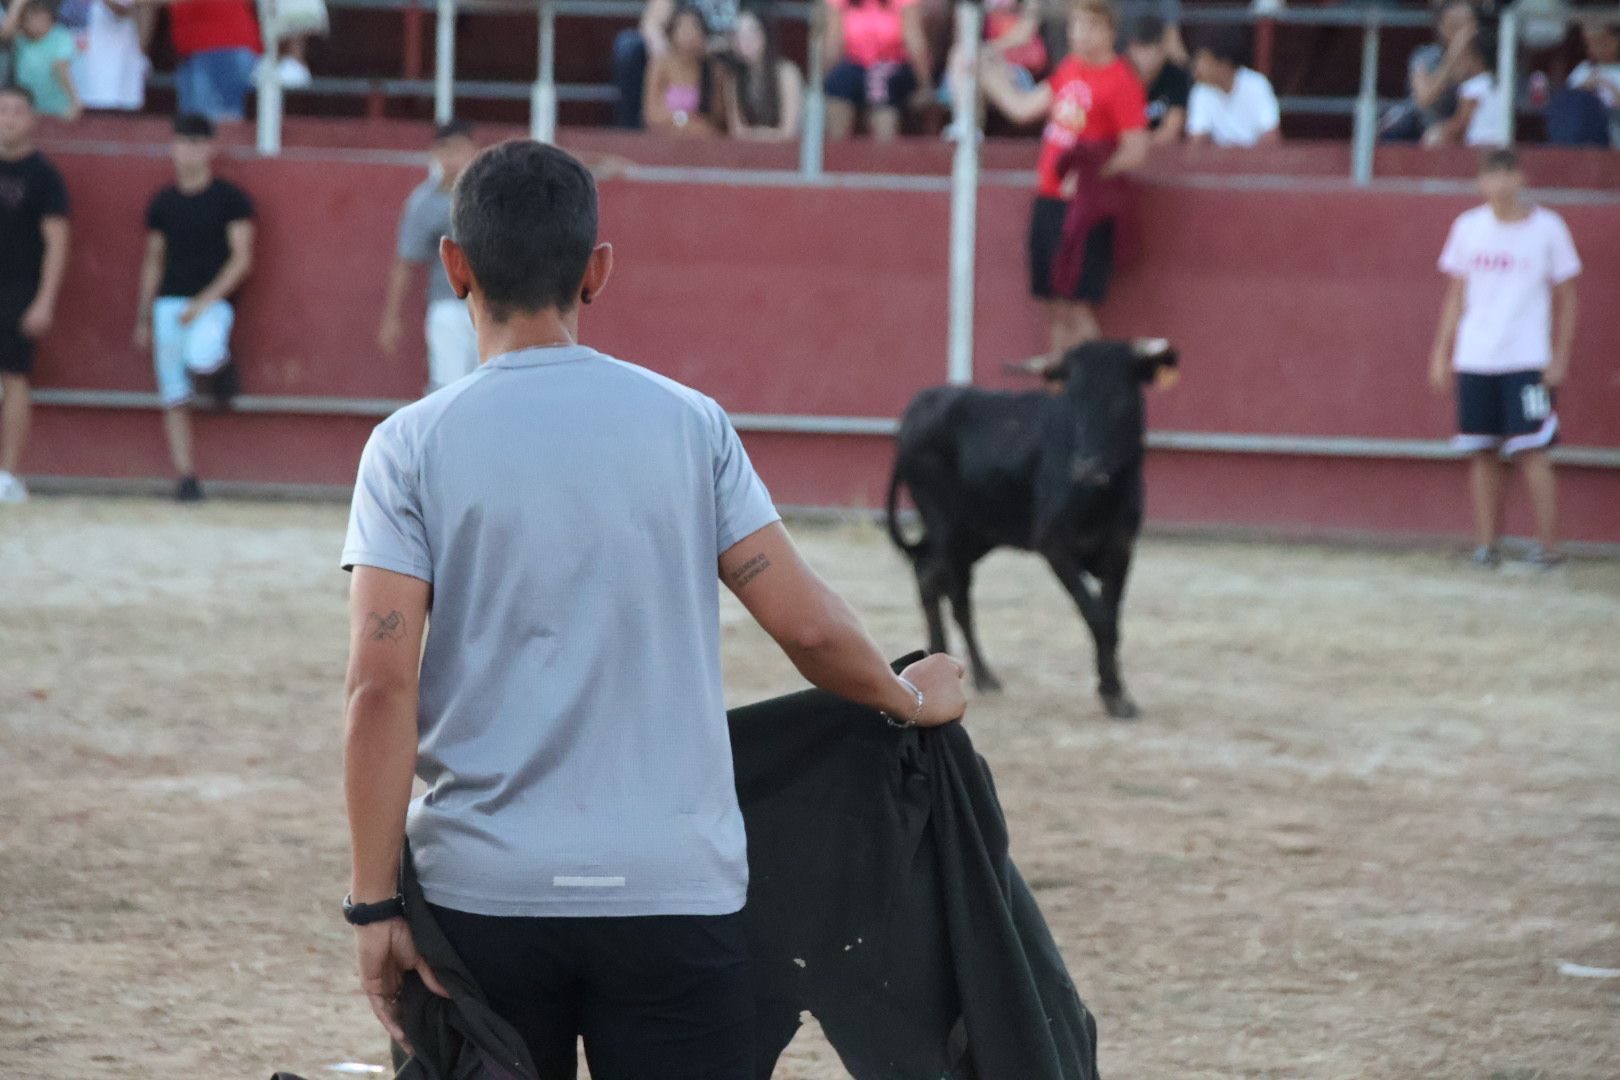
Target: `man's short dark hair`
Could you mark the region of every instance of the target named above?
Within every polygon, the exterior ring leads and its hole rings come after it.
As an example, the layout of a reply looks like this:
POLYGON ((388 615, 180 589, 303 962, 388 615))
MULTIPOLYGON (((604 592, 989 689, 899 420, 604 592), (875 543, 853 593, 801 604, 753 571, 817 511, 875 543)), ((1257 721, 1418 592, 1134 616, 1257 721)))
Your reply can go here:
POLYGON ((1246 62, 1248 54, 1247 35, 1238 27, 1211 27, 1196 38, 1196 51, 1200 50, 1208 52, 1215 60, 1227 63, 1234 67, 1240 67, 1246 62))
POLYGON ((474 133, 474 127, 471 122, 463 119, 453 119, 444 123, 437 124, 434 129, 432 141, 436 144, 454 138, 472 138, 474 133))
POLYGON ((509 140, 483 150, 460 176, 453 193, 452 237, 464 252, 493 318, 502 322, 514 312, 535 312, 551 307, 569 311, 577 301, 588 260, 596 244, 598 222, 597 193, 592 175, 578 160, 559 148, 529 140, 509 140))
POLYGON ((1129 43, 1136 45, 1158 45, 1163 43, 1165 32, 1165 22, 1155 15, 1145 15, 1136 19, 1131 28, 1129 43))
POLYGON ((215 137, 215 126, 209 118, 199 114, 185 113, 175 116, 173 123, 173 131, 175 135, 184 138, 203 138, 210 139, 215 137))
POLYGON ((1512 148, 1497 148, 1489 151, 1481 157, 1479 171, 1482 175, 1487 173, 1496 172, 1518 171, 1520 166, 1518 155, 1512 148))
POLYGON ((0 95, 7 94, 22 98, 28 104, 31 109, 35 107, 36 103, 34 95, 30 89, 20 84, 13 82, 0 83, 0 95))

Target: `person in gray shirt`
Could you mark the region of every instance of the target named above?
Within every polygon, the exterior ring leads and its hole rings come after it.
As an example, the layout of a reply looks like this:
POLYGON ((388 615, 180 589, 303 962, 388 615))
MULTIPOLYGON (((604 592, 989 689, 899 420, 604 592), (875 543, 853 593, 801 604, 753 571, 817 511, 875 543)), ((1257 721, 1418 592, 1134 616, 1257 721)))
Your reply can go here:
POLYGON ((733 777, 720 677, 718 577, 815 685, 907 724, 940 725, 964 714, 960 662, 935 654, 896 676, 848 606, 802 561, 724 411, 704 394, 579 344, 579 310, 603 292, 613 249, 597 242, 596 191, 589 171, 561 149, 515 140, 482 152, 459 178, 441 259, 454 294, 467 300, 484 363, 476 373, 396 413, 376 428, 361 458, 342 564, 353 572, 344 772, 354 863, 346 914, 356 927, 361 979, 377 1017, 402 1041, 394 999, 406 971, 439 988, 415 950, 395 887, 405 836, 430 909, 498 1012, 522 1031, 542 1080, 575 1076, 575 1042, 582 1036, 595 1080, 752 1080, 751 999, 740 916, 747 889, 746 845, 733 777), (413 772, 427 787, 412 801, 413 772))
POLYGON ((478 150, 472 126, 465 121, 452 121, 436 127, 431 153, 435 168, 431 176, 409 194, 399 222, 396 251, 377 340, 386 357, 396 356, 403 331, 402 307, 417 270, 425 268, 426 282, 425 334, 428 360, 428 392, 439 389, 475 370, 479 361, 476 338, 465 304, 454 292, 438 261, 439 240, 450 232, 451 192, 456 181, 478 150))

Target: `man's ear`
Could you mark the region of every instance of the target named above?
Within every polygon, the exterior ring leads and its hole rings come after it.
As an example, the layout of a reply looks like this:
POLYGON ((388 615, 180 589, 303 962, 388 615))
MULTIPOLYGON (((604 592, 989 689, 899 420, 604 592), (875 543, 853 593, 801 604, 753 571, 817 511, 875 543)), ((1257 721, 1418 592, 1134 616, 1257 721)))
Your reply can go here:
POLYGON ((446 235, 440 239, 439 253, 442 266, 453 291, 457 297, 465 300, 471 292, 474 280, 465 252, 458 244, 446 235))
POLYGON ((581 285, 580 298, 582 303, 589 304, 599 297, 610 277, 613 264, 613 250, 611 244, 603 242, 597 245, 591 253, 581 285))

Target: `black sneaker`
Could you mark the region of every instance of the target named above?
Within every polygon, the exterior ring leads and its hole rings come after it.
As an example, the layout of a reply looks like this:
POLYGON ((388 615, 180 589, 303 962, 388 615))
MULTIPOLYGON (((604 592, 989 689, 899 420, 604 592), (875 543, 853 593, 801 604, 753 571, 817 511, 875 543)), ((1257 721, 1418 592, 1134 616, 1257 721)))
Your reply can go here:
POLYGON ((186 503, 196 503, 204 500, 205 496, 197 477, 193 476, 182 477, 177 486, 174 497, 177 502, 186 503))
POLYGON ((1473 565, 1478 569, 1493 570, 1501 564, 1501 557, 1497 549, 1493 546, 1485 545, 1476 548, 1471 559, 1473 565))

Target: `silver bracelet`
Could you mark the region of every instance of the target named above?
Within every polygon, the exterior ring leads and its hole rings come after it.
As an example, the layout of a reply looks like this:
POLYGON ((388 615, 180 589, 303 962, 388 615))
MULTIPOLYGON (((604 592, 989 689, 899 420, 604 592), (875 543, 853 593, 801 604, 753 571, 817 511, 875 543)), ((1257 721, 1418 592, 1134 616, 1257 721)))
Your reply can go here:
POLYGON ((897 729, 909 729, 918 726, 924 706, 925 700, 923 692, 909 680, 902 676, 898 676, 900 682, 915 695, 915 707, 912 717, 907 721, 901 722, 886 712, 880 712, 888 725, 897 729))

